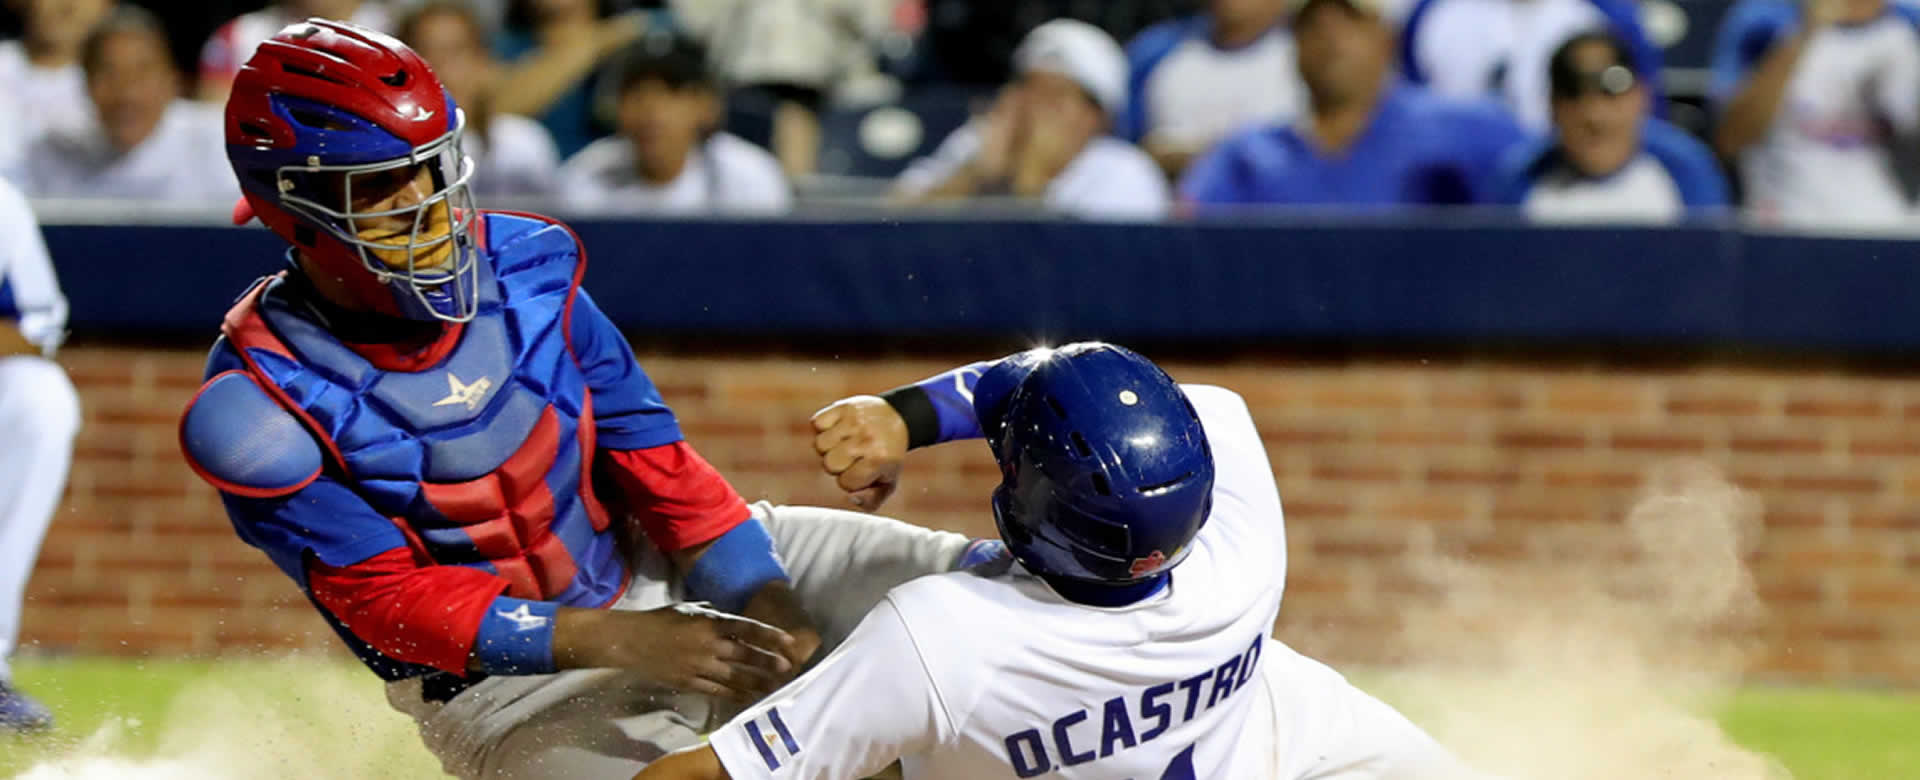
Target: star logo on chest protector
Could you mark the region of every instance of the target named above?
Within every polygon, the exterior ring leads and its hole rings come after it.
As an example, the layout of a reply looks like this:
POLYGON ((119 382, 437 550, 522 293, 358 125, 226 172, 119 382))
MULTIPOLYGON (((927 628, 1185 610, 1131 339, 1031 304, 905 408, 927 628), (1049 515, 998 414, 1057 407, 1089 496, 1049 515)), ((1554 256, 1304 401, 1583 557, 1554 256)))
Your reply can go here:
POLYGON ((491 388, 492 384, 489 378, 483 377, 471 383, 466 383, 449 371, 447 377, 449 388, 449 395, 435 402, 434 407, 463 404, 471 411, 476 410, 491 388))

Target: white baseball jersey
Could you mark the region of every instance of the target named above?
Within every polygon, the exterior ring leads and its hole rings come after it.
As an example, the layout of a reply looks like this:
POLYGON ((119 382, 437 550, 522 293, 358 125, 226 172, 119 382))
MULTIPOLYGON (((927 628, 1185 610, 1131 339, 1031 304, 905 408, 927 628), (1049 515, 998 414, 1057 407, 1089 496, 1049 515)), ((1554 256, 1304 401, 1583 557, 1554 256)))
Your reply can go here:
POLYGON ((77 63, 55 68, 34 66, 27 57, 24 45, 20 40, 0 42, 0 83, 7 83, 13 102, 23 113, 7 115, 9 123, 20 125, 22 134, 29 137, 45 129, 83 128, 95 122, 94 108, 88 95, 82 67, 77 63))
POLYGON ((36 219, 23 195, 4 179, 0 179, 0 320, 13 320, 26 339, 46 352, 51 352, 64 337, 68 310, 68 304, 61 291, 36 219))
POLYGON ((1143 34, 1129 49, 1139 84, 1134 132, 1144 140, 1162 139, 1185 145, 1208 146, 1251 124, 1286 124, 1304 112, 1307 96, 1298 72, 1294 39, 1285 27, 1276 27, 1247 45, 1232 49, 1222 49, 1208 38, 1208 26, 1177 21, 1154 32, 1143 34), (1177 43, 1157 40, 1177 33, 1177 43))
POLYGON ((98 125, 66 132, 49 132, 30 145, 21 164, 20 186, 34 198, 91 198, 166 201, 231 205, 241 194, 226 153, 220 108, 182 99, 172 102, 147 138, 124 154, 114 148, 98 125))
MULTIPOLYGON (((1814 33, 1807 43, 1764 140, 1742 152, 1740 162, 1749 208, 1764 219, 1792 224, 1864 225, 1901 223, 1910 220, 1909 202, 1897 178, 1889 148, 1895 137, 1907 137, 1920 128, 1920 38, 1910 17, 1893 10, 1863 25, 1832 26, 1814 33)), ((1716 97, 1730 99, 1769 50, 1794 34, 1799 25, 1794 5, 1759 2, 1736 9, 1716 64, 1716 97), (1767 47, 1739 46, 1741 40, 1771 40, 1767 47)))
POLYGON ((1212 513, 1167 588, 1140 603, 1118 608, 1096 608, 1069 602, 1011 561, 917 579, 894 589, 822 664, 711 735, 711 745, 733 778, 865 778, 900 758, 907 778, 941 780, 1050 777, 1155 780, 1270 777, 1275 765, 1274 693, 1263 679, 1263 655, 1281 600, 1286 558, 1281 504, 1264 449, 1242 398, 1222 388, 1187 386, 1215 454, 1216 478, 1212 513))
POLYGON ((473 132, 466 135, 463 143, 465 150, 475 162, 476 170, 471 185, 476 195, 486 198, 510 198, 543 197, 551 195, 560 164, 557 148, 549 132, 537 121, 518 115, 500 114, 492 117, 485 133, 473 132))
MULTIPOLYGON (((0 122, 0 177, 14 179, 19 176, 19 167, 23 159, 26 145, 32 140, 30 128, 22 127, 26 123, 0 122)), ((18 116, 22 111, 15 96, 9 92, 0 90, 0 116, 18 116)))
MULTIPOLYGON (((1153 220, 1165 217, 1171 205, 1171 192, 1164 176, 1148 154, 1117 137, 1097 136, 1049 183, 1043 197, 1046 206, 1056 212, 1086 219, 1153 220)), ((978 153, 981 141, 977 125, 971 122, 953 131, 931 155, 915 161, 896 179, 895 190, 903 195, 918 196, 934 189, 971 162, 978 153)))
POLYGON ((1679 220, 1686 213, 1679 187, 1665 167, 1650 154, 1643 152, 1619 170, 1603 178, 1583 177, 1565 168, 1548 174, 1531 188, 1523 205, 1524 212, 1530 219, 1546 222, 1583 222, 1664 223, 1679 220))
MULTIPOLYGON (((56 363, 30 355, 0 356, 0 464, 0 682, 9 679, 8 661, 17 640, 24 590, 36 556, 65 487, 73 437, 80 423, 79 402, 73 385, 56 363)), ((67 308, 37 222, 24 196, 4 179, 0 179, 0 323, 12 322, 28 341, 50 355, 65 336, 67 308)))
POLYGON ((618 136, 601 139, 578 151, 560 167, 555 194, 564 208, 577 213, 609 213, 639 215, 730 214, 783 214, 792 208, 792 192, 774 155, 750 142, 727 133, 718 133, 695 149, 677 177, 662 186, 652 184, 638 176, 632 142, 618 136))
POLYGON ((714 66, 730 83, 746 85, 763 84, 793 84, 830 92, 848 72, 874 60, 873 44, 889 31, 898 3, 888 0, 674 0, 667 4, 674 14, 675 22, 707 42, 714 66))

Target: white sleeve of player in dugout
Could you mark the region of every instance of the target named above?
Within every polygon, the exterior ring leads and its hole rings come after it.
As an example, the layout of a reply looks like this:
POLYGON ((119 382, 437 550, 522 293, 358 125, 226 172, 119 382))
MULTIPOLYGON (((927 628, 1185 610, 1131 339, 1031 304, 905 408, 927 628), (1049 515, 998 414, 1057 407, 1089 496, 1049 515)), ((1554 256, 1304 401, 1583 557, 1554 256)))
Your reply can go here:
POLYGON ((710 744, 731 778, 814 778, 828 780, 871 776, 903 756, 922 752, 952 733, 952 727, 906 625, 892 601, 884 599, 871 610, 844 643, 816 667, 710 735, 710 744))
POLYGON ((68 305, 62 293, 39 226, 26 198, 9 183, 0 179, 0 284, 5 287, 12 306, 0 310, 0 319, 16 319, 23 337, 47 354, 57 347, 65 335, 68 305))

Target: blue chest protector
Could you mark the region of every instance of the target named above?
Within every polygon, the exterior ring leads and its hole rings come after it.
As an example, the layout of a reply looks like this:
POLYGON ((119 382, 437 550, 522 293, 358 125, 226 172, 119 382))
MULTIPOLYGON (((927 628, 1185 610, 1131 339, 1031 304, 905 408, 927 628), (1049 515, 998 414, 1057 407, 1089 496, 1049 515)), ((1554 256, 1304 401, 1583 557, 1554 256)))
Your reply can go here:
MULTIPOLYGON (((558 225, 527 217, 488 213, 479 312, 440 359, 415 370, 385 371, 335 338, 285 294, 282 279, 267 279, 249 292, 227 317, 208 383, 182 423, 183 445, 200 474, 232 494, 267 497, 293 493, 326 472, 392 521, 421 564, 459 565, 483 570, 508 582, 508 596, 585 607, 603 607, 618 598, 628 579, 626 563, 604 508, 594 495, 588 472, 595 447, 591 398, 583 372, 568 346, 567 325, 583 260, 573 234, 558 225), (204 445, 234 438, 220 430, 243 406, 269 400, 299 419, 320 449, 311 455, 248 459, 241 448, 204 445)), ((298 556, 309 550, 328 562, 364 559, 352 540, 317 532, 288 539, 257 539, 258 534, 296 534, 283 528, 240 530, 298 582, 305 582, 298 556)))

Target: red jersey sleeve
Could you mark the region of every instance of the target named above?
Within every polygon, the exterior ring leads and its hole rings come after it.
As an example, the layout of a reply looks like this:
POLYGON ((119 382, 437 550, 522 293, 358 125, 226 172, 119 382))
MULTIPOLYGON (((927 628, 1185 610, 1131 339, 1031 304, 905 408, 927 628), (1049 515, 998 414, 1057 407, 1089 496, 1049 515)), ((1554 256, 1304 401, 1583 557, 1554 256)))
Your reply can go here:
POLYGON ((737 526, 751 516, 745 502, 718 471, 683 440, 639 450, 605 450, 610 470, 642 532, 663 552, 676 552, 709 542, 737 526))
POLYGON ((468 659, 490 604, 507 589, 508 583, 483 571, 455 566, 418 566, 409 551, 395 548, 344 568, 330 566, 309 555, 306 562, 308 588, 314 599, 358 637, 382 653, 397 660, 425 665, 457 674, 467 673, 468 659))

